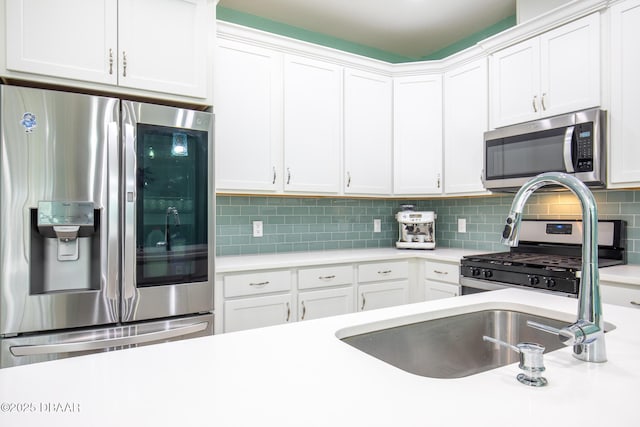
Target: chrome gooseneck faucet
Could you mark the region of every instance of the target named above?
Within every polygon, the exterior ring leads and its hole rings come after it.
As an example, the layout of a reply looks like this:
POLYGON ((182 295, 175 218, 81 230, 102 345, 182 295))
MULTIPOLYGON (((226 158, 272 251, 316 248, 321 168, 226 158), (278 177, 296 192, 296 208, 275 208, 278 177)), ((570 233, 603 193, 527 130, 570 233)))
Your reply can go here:
POLYGON ((171 206, 167 208, 165 219, 165 243, 167 251, 171 251, 171 237, 169 229, 169 216, 173 217, 174 223, 176 226, 180 226, 180 220, 179 213, 176 207, 171 206))
POLYGON ((561 329, 557 329, 543 325, 530 322, 530 326, 549 332, 557 334, 562 342, 566 345, 572 345, 574 357, 588 362, 606 362, 606 352, 604 336, 604 325, 600 295, 599 284, 597 227, 598 221, 597 206, 593 195, 583 182, 571 175, 558 172, 548 172, 536 176, 523 185, 517 193, 512 203, 511 210, 506 220, 506 224, 502 234, 501 242, 513 247, 518 245, 519 228, 524 205, 530 196, 541 187, 548 185, 560 185, 572 191, 579 199, 582 210, 583 242, 582 249, 582 265, 579 294, 577 321, 572 324, 561 329))

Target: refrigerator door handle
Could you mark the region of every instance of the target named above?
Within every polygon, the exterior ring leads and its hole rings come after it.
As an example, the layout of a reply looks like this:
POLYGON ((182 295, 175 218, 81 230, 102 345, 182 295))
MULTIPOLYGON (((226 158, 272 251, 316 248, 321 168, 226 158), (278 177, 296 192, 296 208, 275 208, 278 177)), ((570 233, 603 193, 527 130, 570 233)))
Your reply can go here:
POLYGON ((193 334, 204 330, 208 327, 208 322, 201 322, 192 325, 137 335, 99 340, 74 342, 54 344, 13 346, 9 349, 14 356, 28 356, 48 354, 80 352, 95 350, 100 350, 112 347, 126 346, 133 345, 144 344, 178 337, 193 334))

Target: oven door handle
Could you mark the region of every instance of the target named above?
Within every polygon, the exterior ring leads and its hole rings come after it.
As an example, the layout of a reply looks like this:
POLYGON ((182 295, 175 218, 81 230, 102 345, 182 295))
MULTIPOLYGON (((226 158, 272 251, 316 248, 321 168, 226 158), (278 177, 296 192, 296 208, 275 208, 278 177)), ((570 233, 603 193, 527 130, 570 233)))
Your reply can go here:
POLYGON ((575 126, 570 126, 566 128, 564 139, 563 148, 563 155, 564 165, 567 173, 574 173, 572 150, 573 144, 573 138, 575 126))
POLYGON ((192 325, 137 335, 130 336, 89 341, 83 341, 53 344, 12 346, 9 351, 15 356, 28 356, 50 354, 80 352, 96 350, 101 350, 113 347, 136 345, 150 343, 192 334, 205 330, 208 326, 208 322, 201 322, 192 325))

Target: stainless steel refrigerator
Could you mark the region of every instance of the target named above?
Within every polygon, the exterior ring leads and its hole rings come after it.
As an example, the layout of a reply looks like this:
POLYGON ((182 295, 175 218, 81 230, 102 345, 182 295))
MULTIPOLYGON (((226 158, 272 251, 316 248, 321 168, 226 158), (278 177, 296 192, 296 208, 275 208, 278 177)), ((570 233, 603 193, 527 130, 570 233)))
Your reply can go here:
POLYGON ((212 334, 214 266, 213 116, 206 112, 58 91, 0 85, 0 367, 5 367, 212 334))

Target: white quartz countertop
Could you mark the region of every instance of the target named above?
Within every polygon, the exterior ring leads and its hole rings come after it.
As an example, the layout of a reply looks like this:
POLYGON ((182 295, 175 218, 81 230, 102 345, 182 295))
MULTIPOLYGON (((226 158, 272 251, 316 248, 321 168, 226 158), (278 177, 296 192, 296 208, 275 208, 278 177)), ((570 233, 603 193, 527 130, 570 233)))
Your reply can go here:
POLYGON ((638 401, 640 338, 640 310, 604 305, 604 319, 617 327, 606 335, 608 362, 599 364, 582 362, 572 357, 569 347, 545 355, 547 388, 526 387, 514 380, 519 370, 515 364, 459 379, 434 379, 409 374, 363 353, 335 338, 338 330, 378 321, 383 327, 399 317, 409 316, 411 320, 473 308, 510 308, 574 319, 577 300, 527 291, 509 289, 321 319, 62 360, 0 370, 0 423, 3 427, 58 426, 129 426, 133 425, 166 426, 368 426, 573 426, 596 425, 621 427, 638 425, 638 401), (71 409, 66 412, 52 412, 53 407, 71 409))
POLYGON ((358 249, 300 252, 292 252, 275 254, 232 256, 216 257, 216 273, 223 273, 253 270, 279 268, 292 268, 303 266, 390 260, 419 258, 447 262, 459 262, 462 256, 482 253, 487 251, 472 250, 455 248, 438 248, 431 250, 425 250, 386 248, 374 248, 370 249, 358 249))

